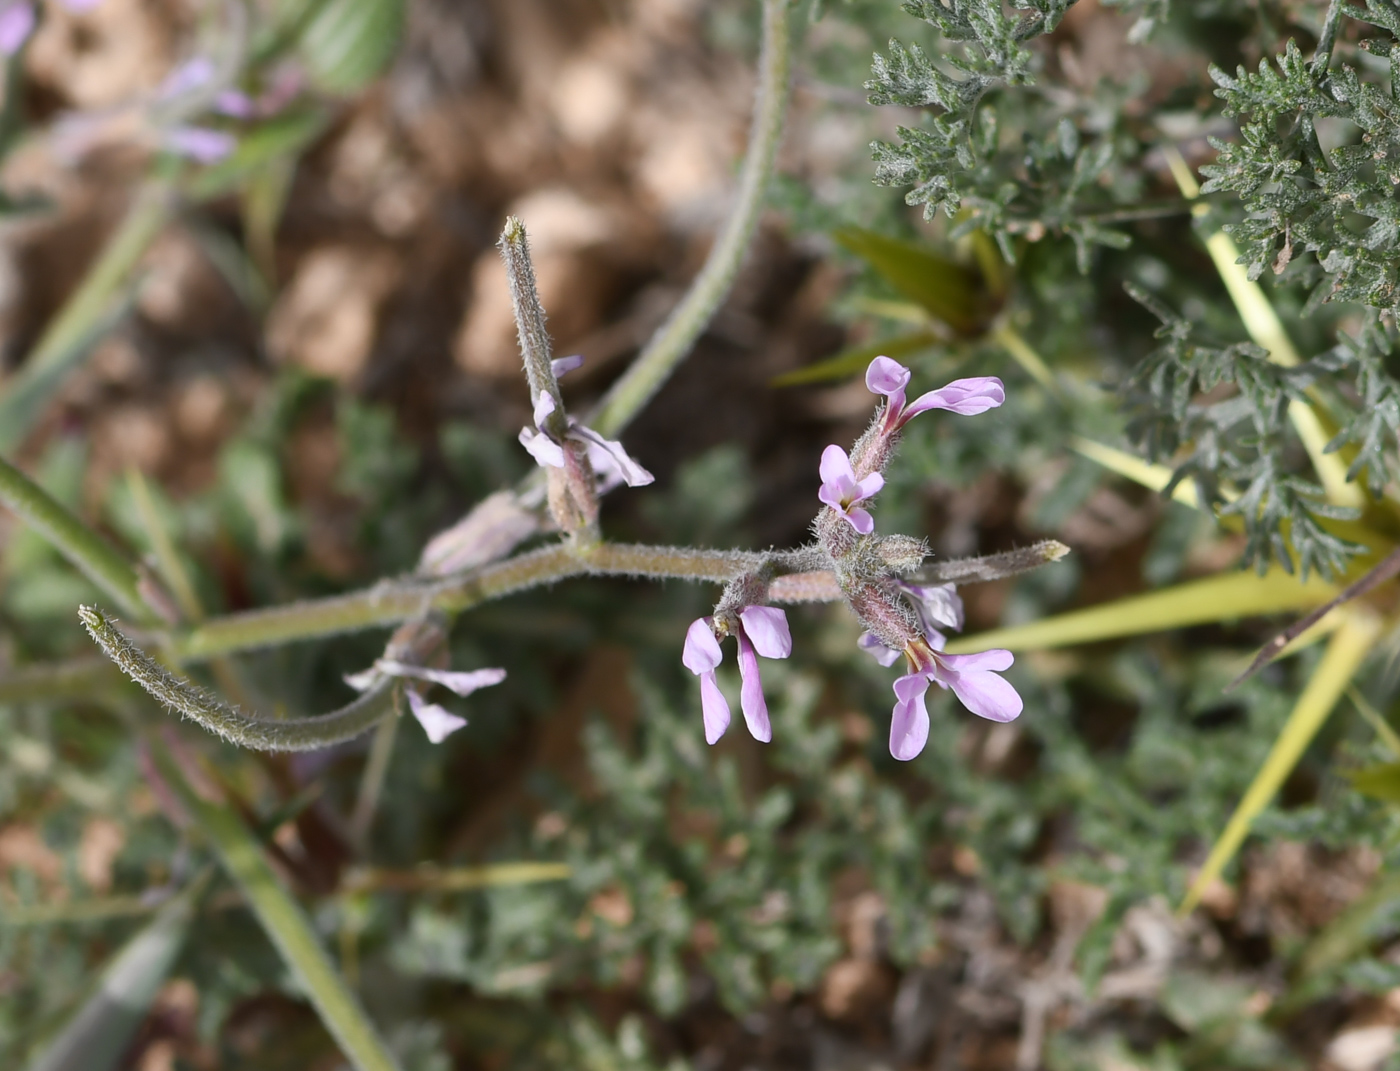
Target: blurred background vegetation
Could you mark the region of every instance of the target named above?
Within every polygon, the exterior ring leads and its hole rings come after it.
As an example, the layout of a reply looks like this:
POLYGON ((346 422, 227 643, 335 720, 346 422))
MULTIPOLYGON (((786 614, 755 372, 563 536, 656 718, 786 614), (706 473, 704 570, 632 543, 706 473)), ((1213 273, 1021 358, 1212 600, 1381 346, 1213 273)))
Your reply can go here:
MULTIPOLYGON (((1061 539, 1074 553, 1028 577, 965 587, 969 633, 1016 628, 1096 604, 1129 608, 1071 636, 1011 639, 1025 715, 996 726, 938 700, 928 750, 909 765, 888 758, 889 676, 855 648, 859 627, 840 605, 793 609, 794 657, 767 670, 775 741, 763 747, 739 731, 706 748, 694 679, 679 663, 684 630, 716 597, 708 587, 578 579, 472 610, 450 632, 454 666, 505 666, 507 682, 450 705, 471 724, 436 747, 414 726, 295 757, 241 752, 167 716, 94 657, 75 608, 107 597, 15 513, 0 513, 0 1062, 15 1068, 272 1071, 362 1066, 288 940, 287 889, 351 994, 404 1069, 1182 1069, 1400 1066, 1400 942, 1394 594, 1378 588, 1364 610, 1368 641, 1343 675, 1315 645, 1224 691, 1293 611, 1321 603, 1394 546, 1393 234, 1290 238, 1315 202, 1284 205, 1280 236, 1262 225, 1288 163, 1363 144, 1358 116, 1335 118, 1297 70, 1225 113, 1209 68, 1258 70, 1292 40, 1306 57, 1330 31, 1335 55, 1389 100, 1387 5, 1368 0, 1369 21, 1307 0, 1085 0, 1017 9, 1045 21, 1015 62, 959 40, 937 21, 982 4, 794 3, 791 102, 761 224, 731 292, 684 363, 623 437, 657 483, 606 500, 603 529, 616 539, 749 548, 801 543, 815 511, 821 447, 857 436, 874 406, 859 373, 881 351, 912 365, 920 390, 961 375, 1001 375, 1009 401, 991 415, 912 424, 877 517, 881 530, 925 537, 941 559, 1061 539), (967 157, 899 154, 958 108, 931 99, 908 45, 984 88, 968 106, 967 157), (1248 106, 1264 109, 1274 186, 1226 176, 1194 203, 1191 170, 1211 163, 1248 106), (1222 224, 1237 224, 1266 298, 1304 362, 1290 371, 1213 255, 1222 224), (1206 876, 1187 915, 1176 910, 1271 751, 1290 738, 1298 746, 1206 876), (1312 404, 1361 477, 1338 492, 1284 413, 1312 404), (1185 614, 1122 600, 1216 577, 1185 614), (171 761, 206 778, 219 805, 174 788, 171 761), (1303 733, 1300 693, 1330 679, 1335 692, 1303 733), (1363 264, 1368 285, 1336 289, 1345 255, 1363 264), (1242 561, 1273 570, 1240 588, 1242 561)), ((557 353, 586 355, 564 388, 581 413, 605 392, 684 293, 733 205, 759 65, 760 5, 752 0, 164 0, 2 0, 0 18, 36 21, 8 58, 0 123, 0 446, 7 460, 161 580, 184 622, 363 588, 413 569, 427 540, 531 468, 515 434, 530 418, 504 272, 493 245, 508 212, 526 222, 557 353)), ((242 652, 187 671, 246 706, 295 718, 349 702, 344 680, 383 652, 383 630, 242 652)))

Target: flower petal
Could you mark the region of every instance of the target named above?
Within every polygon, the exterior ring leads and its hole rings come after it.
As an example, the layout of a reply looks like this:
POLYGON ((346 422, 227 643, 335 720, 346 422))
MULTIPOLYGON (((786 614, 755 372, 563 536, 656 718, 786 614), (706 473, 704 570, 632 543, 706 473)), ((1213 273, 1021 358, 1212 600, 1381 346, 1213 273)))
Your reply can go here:
POLYGON ((375 685, 383 678, 384 674, 375 664, 358 673, 344 675, 343 680, 353 689, 360 692, 366 692, 375 685))
POLYGON ((199 127, 177 127, 166 131, 163 140, 164 147, 175 154, 187 157, 201 163, 212 163, 227 157, 237 147, 237 139, 232 135, 222 131, 199 127))
POLYGON ((722 661, 722 651, 713 631, 712 625, 713 619, 709 617, 703 617, 692 622, 688 629, 683 649, 682 661, 686 668, 696 675, 713 672, 722 661))
POLYGON ((527 427, 522 428, 518 438, 521 444, 539 464, 546 467, 563 468, 565 464, 563 449, 545 433, 527 427))
POLYGON ((937 660, 956 673, 983 672, 999 672, 1008 669, 1014 662, 1014 655, 1010 651, 1003 649, 992 649, 986 651, 960 655, 939 655, 937 660))
POLYGON ((547 391, 542 390, 536 398, 533 405, 533 420, 536 428, 543 430, 545 421, 556 410, 556 404, 551 394, 547 391))
POLYGON ((14 0, 0 9, 0 52, 7 56, 14 55, 28 39, 33 31, 36 23, 36 15, 33 5, 27 0, 14 0))
POLYGON ((917 610, 933 624, 961 631, 965 622, 965 612, 963 603, 954 584, 919 585, 897 580, 897 586, 916 601, 917 610))
POLYGON ((170 72, 157 89, 156 94, 157 99, 164 100, 188 94, 204 86, 214 78, 217 72, 214 62, 207 56, 195 56, 170 72))
POLYGON ((918 756, 925 747, 929 733, 929 720, 925 698, 929 682, 925 677, 919 674, 911 674, 899 678, 894 685, 897 701, 892 713, 890 744, 891 755, 897 760, 908 761, 918 756))
POLYGON ((1023 709, 1023 701, 1012 685, 994 672, 975 671, 959 673, 951 679, 950 686, 956 696, 971 712, 983 718, 998 722, 1009 722, 1019 716, 1023 709))
POLYGON ((568 373, 580 367, 584 362, 584 356, 576 354, 552 360, 551 364, 552 372, 556 378, 561 378, 568 373))
POLYGON ((936 390, 925 393, 906 406, 901 416, 901 423, 924 411, 932 409, 944 409, 963 415, 978 415, 1003 404, 1005 400, 1005 391, 1001 380, 996 377, 972 377, 958 380, 936 390))
POLYGON ((883 488, 885 482, 884 477, 877 472, 868 475, 856 484, 854 494, 851 501, 855 502, 871 498, 883 488))
POLYGON ((875 658, 878 663, 885 667, 891 666, 899 659, 901 652, 887 646, 872 633, 866 632, 860 636, 857 644, 860 649, 865 651, 875 658))
POLYGON ((868 389, 873 393, 889 396, 904 390, 909 382, 911 375, 910 370, 889 357, 881 355, 874 358, 868 367, 865 379, 868 389))
POLYGON ((430 741, 435 744, 440 743, 449 735, 466 725, 467 721, 436 704, 429 704, 411 688, 406 692, 411 712, 423 728, 430 741))
POLYGON ((741 610, 739 616, 743 628, 758 654, 768 658, 781 659, 789 657, 792 649, 792 640, 785 612, 779 607, 750 605, 741 610))
POLYGON ((654 483, 654 476, 631 458, 620 442, 606 439, 591 429, 581 425, 577 425, 570 429, 569 437, 588 444, 590 459, 596 469, 602 467, 598 464, 604 457, 621 475, 623 480, 631 487, 644 486, 654 483))
POLYGON ((472 671, 447 671, 418 666, 392 660, 379 660, 375 666, 385 673, 395 676, 421 679, 433 682, 448 688, 460 696, 468 696, 478 689, 499 684, 506 678, 506 670, 499 668, 491 668, 472 671))
POLYGON ((713 745, 724 735, 731 721, 731 715, 728 703, 718 687, 714 672, 710 671, 700 675, 702 711, 706 740, 708 744, 713 745))
POLYGON ((849 489, 855 485, 855 474, 846 451, 836 444, 826 446, 822 454, 819 469, 824 486, 836 490, 844 498, 849 489))
POLYGON ((772 733, 756 654, 744 631, 740 630, 737 634, 739 649, 739 665, 741 676, 741 708, 751 735, 762 743, 771 741, 772 733))
POLYGON ((868 511, 860 507, 854 507, 844 513, 844 517, 854 530, 861 535, 869 535, 873 530, 873 518, 868 511))

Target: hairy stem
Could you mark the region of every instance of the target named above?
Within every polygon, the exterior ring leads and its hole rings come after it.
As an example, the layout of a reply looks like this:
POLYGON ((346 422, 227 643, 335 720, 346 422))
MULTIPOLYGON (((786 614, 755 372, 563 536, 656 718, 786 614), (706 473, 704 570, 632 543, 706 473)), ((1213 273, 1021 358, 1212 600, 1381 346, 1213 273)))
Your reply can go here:
POLYGON ((257 750, 284 751, 313 750, 354 738, 375 725, 388 710, 392 683, 387 681, 348 706, 318 717, 292 720, 265 719, 233 708, 183 677, 176 676, 127 638, 103 612, 90 607, 80 607, 79 616, 95 642, 128 676, 164 706, 194 720, 204 729, 237 745, 257 750))
POLYGON ((562 439, 566 430, 563 403, 556 377, 551 366, 551 346, 545 323, 545 313, 539 297, 525 227, 519 218, 511 216, 507 220, 497 244, 506 269, 522 358, 533 402, 542 393, 550 395, 556 407, 547 419, 548 429, 556 438, 562 439))
POLYGON ((788 20, 788 0, 764 0, 760 72, 753 122, 734 209, 715 242, 702 269, 687 294, 628 369, 611 388, 587 423, 605 437, 615 437, 646 405, 688 353, 729 292, 754 234, 776 158, 788 99, 790 58, 790 30, 788 20))
POLYGON ((66 558, 104 592, 117 602, 123 611, 145 622, 153 620, 152 610, 140 593, 140 579, 135 569, 119 551, 19 470, 0 457, 0 500, 36 530, 66 558))

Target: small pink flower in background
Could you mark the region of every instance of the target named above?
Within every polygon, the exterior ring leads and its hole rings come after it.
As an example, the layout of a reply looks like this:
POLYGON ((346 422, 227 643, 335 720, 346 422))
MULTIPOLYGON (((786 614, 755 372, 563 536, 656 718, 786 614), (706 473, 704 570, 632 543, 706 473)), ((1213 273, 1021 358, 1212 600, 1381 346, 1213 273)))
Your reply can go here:
POLYGON ((237 147, 237 140, 232 134, 222 131, 199 127, 178 127, 166 130, 162 136, 163 147, 179 156, 184 156, 201 163, 213 163, 225 158, 237 147))
POLYGON ((883 424, 887 432, 898 430, 917 414, 933 409, 945 409, 964 416, 978 415, 1005 403, 1005 393, 1002 381, 996 377, 976 377, 957 380, 939 389, 925 393, 910 403, 906 403, 905 389, 912 377, 909 369, 888 357, 880 356, 873 360, 867 370, 866 383, 870 392, 886 396, 888 404, 883 424))
MULTIPOLYGON (((601 484, 598 491, 603 492, 624 483, 633 487, 648 485, 654 481, 653 475, 632 459, 619 442, 607 439, 569 417, 566 438, 582 443, 586 447, 589 461, 601 484)), ((534 404, 533 413, 534 427, 522 428, 518 439, 539 465, 563 469, 566 463, 562 446, 544 430, 545 422, 556 409, 556 402, 547 392, 541 391, 534 404)), ((582 356, 575 355, 551 361, 555 376, 559 377, 579 367, 583 362, 582 356)))
POLYGON ((1023 702, 1013 686, 998 674, 1013 665, 1014 657, 1008 650, 996 649, 968 655, 944 655, 916 642, 910 645, 912 671, 896 680, 893 686, 897 701, 892 714, 890 750, 893 757, 902 761, 912 760, 922 752, 929 734, 929 719, 925 699, 930 682, 951 690, 973 714, 992 721, 1009 722, 1019 716, 1023 709, 1023 702))
MULTIPOLYGON (((751 734, 761 742, 770 742, 772 734, 757 656, 776 659, 788 658, 791 653, 792 640, 785 612, 779 608, 767 606, 746 606, 738 615, 739 626, 735 631, 741 680, 741 709, 751 734)), ((727 729, 731 719, 730 708, 715 680, 715 672, 722 659, 722 652, 713 630, 713 617, 703 617, 693 622, 688 630, 682 657, 683 664, 701 679, 702 710, 707 743, 715 744, 727 729)))
POLYGON ((819 491, 819 499, 843 517, 856 532, 867 536, 873 529, 873 519, 868 511, 856 504, 871 498, 880 491, 884 484, 884 477, 878 473, 872 473, 858 481, 848 455, 841 447, 831 444, 823 452, 819 470, 823 482, 819 491))
POLYGON ((33 5, 27 0, 11 0, 0 7, 0 52, 7 56, 12 56, 18 52, 32 34, 36 24, 36 14, 33 5))
MULTIPOLYGON (((498 684, 506 678, 505 669, 493 668, 470 671, 451 671, 431 669, 388 659, 380 659, 368 670, 345 677, 346 682, 359 691, 367 691, 385 678, 392 677, 423 681, 438 684, 464 697, 479 689, 498 684)), ((468 724, 465 719, 436 704, 429 703, 413 685, 405 689, 410 710, 433 744, 440 743, 449 735, 468 724)))

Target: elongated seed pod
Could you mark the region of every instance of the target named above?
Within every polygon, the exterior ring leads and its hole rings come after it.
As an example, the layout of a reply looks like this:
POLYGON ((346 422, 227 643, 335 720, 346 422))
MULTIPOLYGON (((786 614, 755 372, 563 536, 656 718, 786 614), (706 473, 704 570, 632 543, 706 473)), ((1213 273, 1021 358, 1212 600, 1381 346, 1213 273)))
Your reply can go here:
POLYGON ((244 713, 186 679, 170 672, 120 631, 111 618, 95 607, 81 606, 78 615, 92 637, 110 659, 135 682, 168 709, 196 721, 204 729, 232 743, 255 750, 280 751, 314 750, 352 739, 376 725, 388 711, 392 682, 383 683, 344 708, 311 718, 288 720, 270 719, 244 713))

